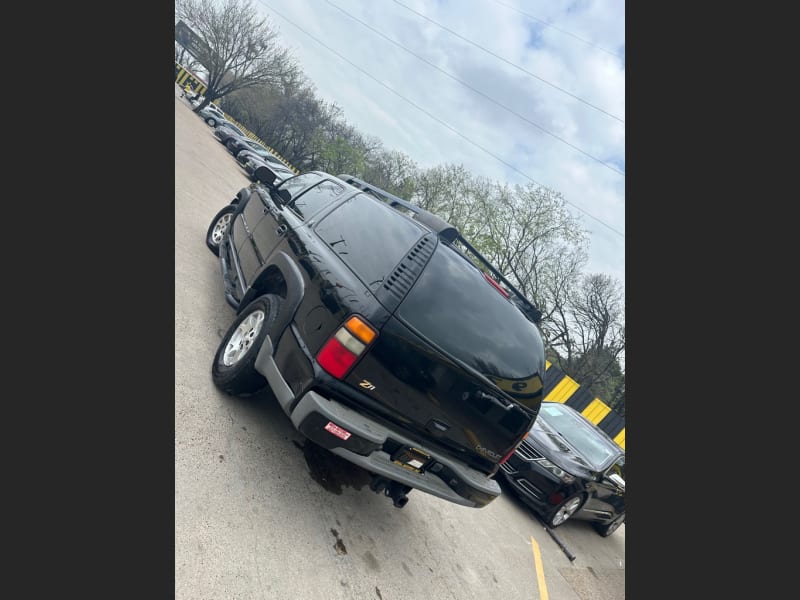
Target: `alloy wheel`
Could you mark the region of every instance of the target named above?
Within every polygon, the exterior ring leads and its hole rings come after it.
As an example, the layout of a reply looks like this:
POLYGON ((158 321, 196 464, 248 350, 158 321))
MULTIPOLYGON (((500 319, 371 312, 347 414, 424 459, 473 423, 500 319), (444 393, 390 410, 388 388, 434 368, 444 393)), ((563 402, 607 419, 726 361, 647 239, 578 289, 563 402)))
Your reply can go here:
POLYGON ((561 506, 552 518, 551 522, 553 526, 557 526, 568 520, 571 515, 575 513, 580 505, 581 501, 580 497, 574 497, 561 506))
POLYGON ((265 317, 265 313, 261 310, 255 310, 242 321, 237 328, 226 345, 223 355, 223 364, 229 367, 235 364, 244 357, 252 346, 254 342, 261 330, 265 317))
POLYGON ((220 218, 215 225, 211 235, 213 243, 219 245, 221 242, 232 218, 232 213, 227 213, 220 218))

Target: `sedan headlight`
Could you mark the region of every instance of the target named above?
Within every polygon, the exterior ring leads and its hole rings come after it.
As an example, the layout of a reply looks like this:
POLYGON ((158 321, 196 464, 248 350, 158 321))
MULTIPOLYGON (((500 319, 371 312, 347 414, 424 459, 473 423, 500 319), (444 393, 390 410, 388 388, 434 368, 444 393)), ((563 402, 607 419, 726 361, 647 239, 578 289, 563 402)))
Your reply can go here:
POLYGON ((576 478, 548 460, 543 458, 538 458, 535 462, 553 474, 566 484, 572 483, 576 478))

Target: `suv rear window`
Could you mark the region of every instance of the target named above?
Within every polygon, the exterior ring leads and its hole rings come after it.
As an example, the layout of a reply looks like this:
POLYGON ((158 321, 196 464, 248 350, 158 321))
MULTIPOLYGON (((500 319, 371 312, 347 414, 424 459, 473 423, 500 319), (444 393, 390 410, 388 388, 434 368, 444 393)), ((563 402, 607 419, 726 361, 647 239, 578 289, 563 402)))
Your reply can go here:
POLYGON ((357 193, 322 219, 316 228, 318 235, 325 241, 362 281, 368 287, 374 292, 409 250, 427 231, 415 223, 405 218, 394 210, 381 202, 363 193, 357 193))
POLYGON ((472 366, 504 388, 510 387, 521 395, 538 392, 541 383, 537 377, 540 365, 530 363, 530 356, 544 355, 537 328, 514 306, 486 281, 480 271, 451 248, 439 243, 425 269, 397 311, 397 316, 452 355, 472 366))

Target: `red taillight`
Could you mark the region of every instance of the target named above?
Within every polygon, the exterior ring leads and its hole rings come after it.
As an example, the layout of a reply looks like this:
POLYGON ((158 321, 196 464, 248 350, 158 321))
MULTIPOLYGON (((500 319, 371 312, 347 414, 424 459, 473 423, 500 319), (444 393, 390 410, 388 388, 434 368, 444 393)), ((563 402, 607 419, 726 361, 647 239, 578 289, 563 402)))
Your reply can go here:
POLYGON ((326 343, 316 356, 317 361, 324 370, 337 379, 342 379, 358 359, 365 351, 368 345, 377 337, 377 333, 367 321, 357 316, 352 316, 326 343))
POLYGON ((505 297, 509 299, 509 293, 498 284, 494 279, 490 277, 487 273, 483 272, 483 275, 488 282, 505 297))
POLYGON ((348 350, 335 338, 331 338, 325 346, 320 351, 317 357, 317 360, 322 368, 337 379, 341 379, 358 357, 348 350))

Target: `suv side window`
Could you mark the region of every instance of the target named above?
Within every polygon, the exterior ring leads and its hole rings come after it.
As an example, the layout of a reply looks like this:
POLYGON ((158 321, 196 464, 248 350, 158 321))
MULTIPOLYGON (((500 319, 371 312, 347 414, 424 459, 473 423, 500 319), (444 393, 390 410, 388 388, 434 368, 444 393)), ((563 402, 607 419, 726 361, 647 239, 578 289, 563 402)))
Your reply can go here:
POLYGON ((360 192, 347 200, 320 221, 316 229, 317 233, 340 258, 372 291, 376 290, 409 250, 426 232, 422 227, 406 218, 381 202, 360 192))
POLYGON ((320 183, 315 185, 292 200, 288 205, 302 219, 306 219, 324 207, 329 205, 337 200, 345 190, 344 186, 333 181, 329 180, 325 180, 320 183))
POLYGON ((288 191, 294 200, 304 189, 323 179, 323 177, 317 173, 311 172, 305 174, 299 175, 286 180, 280 184, 279 189, 288 191))

